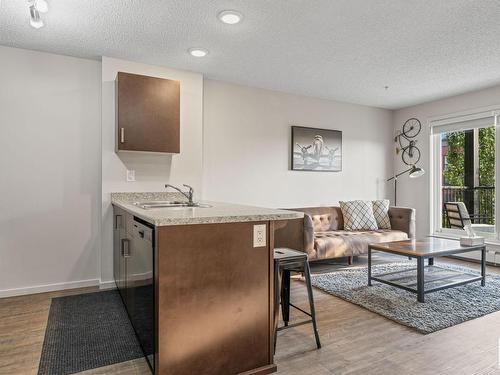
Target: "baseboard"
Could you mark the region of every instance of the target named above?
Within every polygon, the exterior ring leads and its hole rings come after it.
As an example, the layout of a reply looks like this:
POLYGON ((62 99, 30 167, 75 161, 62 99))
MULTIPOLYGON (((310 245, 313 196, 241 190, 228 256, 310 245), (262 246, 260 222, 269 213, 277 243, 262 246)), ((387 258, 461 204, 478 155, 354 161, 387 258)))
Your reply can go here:
POLYGON ((102 290, 109 290, 116 289, 116 284, 114 280, 112 281, 101 281, 99 285, 99 289, 102 290))
POLYGON ((100 286, 100 279, 91 279, 89 280, 74 281, 72 282, 58 283, 19 288, 0 290, 0 298, 10 297, 17 296, 33 294, 57 291, 62 290, 96 286, 100 286))
MULTIPOLYGON (((449 256, 444 256, 447 258, 451 258, 468 262, 480 264, 481 262, 480 260, 471 258, 465 257, 458 255, 451 255, 449 256)), ((498 263, 493 262, 489 261, 486 261, 486 265, 494 267, 500 267, 500 264, 498 263)))

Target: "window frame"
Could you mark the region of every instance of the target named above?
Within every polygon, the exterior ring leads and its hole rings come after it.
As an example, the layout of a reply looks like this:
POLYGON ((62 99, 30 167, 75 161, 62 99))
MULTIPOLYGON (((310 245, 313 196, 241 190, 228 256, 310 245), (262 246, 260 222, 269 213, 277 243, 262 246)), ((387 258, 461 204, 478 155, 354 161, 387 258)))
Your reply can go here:
MULTIPOLYGON (((430 222, 430 235, 457 238, 464 236, 465 231, 461 230, 446 228, 441 228, 442 218, 442 208, 443 204, 441 191, 442 185, 441 141, 441 132, 435 132, 438 127, 466 121, 473 119, 478 119, 490 117, 494 117, 495 135, 495 160, 499 160, 500 152, 500 104, 497 105, 468 110, 430 118, 428 119, 427 123, 429 130, 429 152, 430 189, 429 212, 431 213, 430 222)), ((484 236, 487 243, 491 243, 500 246, 500 210, 497 206, 500 198, 500 163, 496 162, 495 165, 495 233, 490 236, 484 236)))

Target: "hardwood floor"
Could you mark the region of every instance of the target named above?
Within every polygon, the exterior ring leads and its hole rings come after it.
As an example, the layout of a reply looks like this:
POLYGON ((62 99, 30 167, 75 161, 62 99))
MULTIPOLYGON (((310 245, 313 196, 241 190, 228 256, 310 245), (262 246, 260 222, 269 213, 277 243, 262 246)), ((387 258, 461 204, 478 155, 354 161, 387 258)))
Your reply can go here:
POLYGON ((0 374, 35 374, 37 373, 51 299, 55 297, 97 291, 97 288, 85 288, 15 297, 6 298, 0 299, 0 374))
MULTIPOLYGON (((500 374, 498 363, 498 341, 500 337, 500 311, 429 335, 423 335, 369 311, 318 290, 314 289, 319 330, 323 347, 317 351, 310 324, 279 332, 276 359, 279 374, 306 374, 313 375, 350 374, 391 375, 442 374, 485 375, 500 374)), ((36 374, 41 351, 51 298, 59 296, 95 291, 96 287, 74 290, 0 299, 0 374, 36 374)), ((107 374, 134 375, 150 373, 145 360, 140 359, 79 373, 87 375, 107 374)), ((306 289, 302 282, 294 280, 292 284, 292 302, 304 308, 308 307, 306 289)), ((312 265, 313 272, 330 272, 346 265, 321 263, 312 265)), ((365 259, 361 258, 354 262, 354 267, 365 265, 365 259)), ((500 274, 500 269, 488 266, 488 272, 500 274)), ((302 318, 293 308, 291 318, 302 318)), ((464 265, 462 261, 448 259, 445 261, 464 265)), ((467 262, 470 267, 478 269, 479 265, 467 262)), ((384 258, 380 262, 389 260, 384 258)))

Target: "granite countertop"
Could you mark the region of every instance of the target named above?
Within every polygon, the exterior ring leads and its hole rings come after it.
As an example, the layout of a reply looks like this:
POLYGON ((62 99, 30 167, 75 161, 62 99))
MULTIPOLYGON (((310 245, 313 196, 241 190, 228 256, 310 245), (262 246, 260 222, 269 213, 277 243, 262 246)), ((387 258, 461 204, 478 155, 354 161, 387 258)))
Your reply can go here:
POLYGON ((112 193, 111 198, 112 204, 117 206, 138 217, 156 226, 199 224, 240 222, 296 219, 304 217, 302 212, 257 207, 227 203, 202 201, 200 203, 208 205, 211 207, 185 207, 144 209, 133 203, 143 201, 176 200, 186 200, 181 193, 160 192, 158 193, 112 193))

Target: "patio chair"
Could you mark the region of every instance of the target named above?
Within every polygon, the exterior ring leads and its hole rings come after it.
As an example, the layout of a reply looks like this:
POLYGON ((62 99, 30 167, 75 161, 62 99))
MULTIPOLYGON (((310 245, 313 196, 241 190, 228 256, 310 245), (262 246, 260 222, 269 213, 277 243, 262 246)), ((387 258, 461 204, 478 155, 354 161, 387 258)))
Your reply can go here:
POLYGON ((471 224, 471 219, 467 209, 463 202, 445 202, 444 207, 450 228, 464 229, 464 227, 471 224))
MULTIPOLYGON (((444 208, 448 221, 450 228, 466 229, 465 228, 466 225, 471 224, 471 227, 474 232, 485 233, 495 233, 495 225, 490 224, 474 223, 470 224, 473 219, 469 214, 467 208, 463 202, 448 202, 444 204, 444 208)), ((481 217, 475 216, 476 220, 481 217)))

